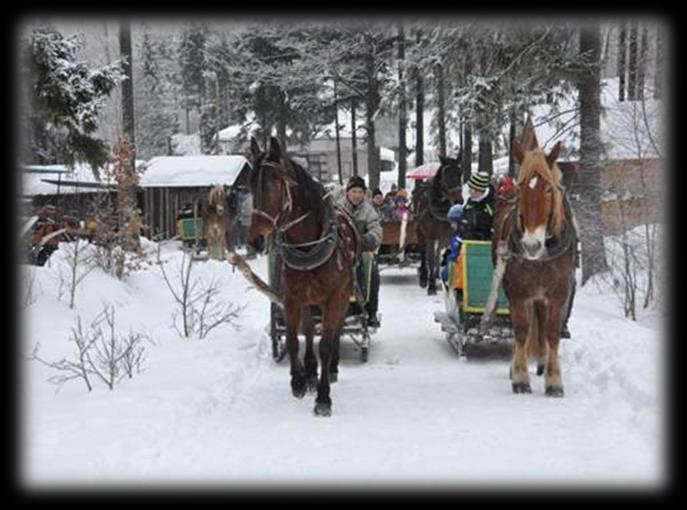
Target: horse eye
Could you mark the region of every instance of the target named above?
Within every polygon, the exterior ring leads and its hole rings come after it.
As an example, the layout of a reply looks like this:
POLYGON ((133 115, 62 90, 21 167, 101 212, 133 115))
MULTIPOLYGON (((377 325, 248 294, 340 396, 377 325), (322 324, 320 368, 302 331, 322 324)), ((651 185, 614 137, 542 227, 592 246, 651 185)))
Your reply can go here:
POLYGON ((546 193, 548 194, 552 194, 554 190, 553 187, 549 187, 546 189, 546 193))

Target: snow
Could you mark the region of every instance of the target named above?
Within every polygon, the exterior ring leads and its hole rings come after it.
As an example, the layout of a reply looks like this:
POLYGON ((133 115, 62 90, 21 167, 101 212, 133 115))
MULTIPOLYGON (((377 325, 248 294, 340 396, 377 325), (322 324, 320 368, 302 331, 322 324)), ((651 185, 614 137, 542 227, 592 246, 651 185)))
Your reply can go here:
MULTIPOLYGON (((483 486, 567 486, 657 488, 665 483, 664 360, 661 321, 656 319, 634 322, 625 319, 616 295, 600 279, 578 288, 570 325, 574 338, 562 341, 560 352, 566 396, 560 400, 545 397, 543 379, 532 374, 532 395, 512 394, 506 362, 474 362, 456 358, 432 314, 444 307, 441 296, 428 297, 418 285, 415 269, 382 269, 380 307, 382 326, 372 340, 369 362, 361 363, 355 343, 342 338, 339 382, 332 386, 333 416, 324 419, 313 416, 314 394, 298 401, 290 393, 288 360, 273 362, 268 334, 269 302, 225 262, 209 261, 194 265, 193 278, 222 280, 221 300, 245 306, 237 329, 228 324, 211 332, 205 339, 183 339, 171 325, 176 305, 155 263, 120 281, 95 268, 78 287, 73 311, 69 307, 62 280, 66 280, 65 248, 59 249, 44 267, 22 266, 23 275, 33 275, 33 302, 24 308, 21 347, 27 357, 38 342, 43 359, 54 360, 74 354, 70 334, 78 316, 87 325, 107 303, 115 305, 117 332, 138 331, 149 335, 143 371, 110 390, 97 380, 90 394, 81 380, 69 382, 58 392, 47 380, 55 371, 29 359, 21 362, 22 443, 21 481, 26 488, 98 486, 153 486, 239 488, 269 486, 307 487, 322 483, 337 485, 467 488, 483 486)), ((182 258, 178 242, 162 243, 160 252, 173 281, 182 258)), ((266 257, 250 263, 266 279, 266 257)), ((153 254, 158 245, 144 240, 144 247, 153 254)))
MULTIPOLYGON (((618 78, 602 79, 601 92, 601 102, 602 110, 599 133, 605 149, 605 157, 610 160, 660 157, 663 138, 663 101, 652 99, 650 90, 646 91, 645 101, 618 101, 618 78)), ((554 112, 549 105, 540 105, 533 107, 531 112, 540 147, 550 150, 557 141, 563 142, 564 150, 561 160, 576 160, 579 149, 580 132, 577 96, 570 96, 558 105, 558 110, 563 113, 557 116, 555 122, 549 120, 554 112)))
POLYGON ((198 186, 211 186, 215 184, 232 185, 244 165, 249 164, 245 156, 231 155, 218 155, 214 156, 166 156, 153 158, 145 166, 145 170, 140 180, 140 187, 175 187, 198 186))

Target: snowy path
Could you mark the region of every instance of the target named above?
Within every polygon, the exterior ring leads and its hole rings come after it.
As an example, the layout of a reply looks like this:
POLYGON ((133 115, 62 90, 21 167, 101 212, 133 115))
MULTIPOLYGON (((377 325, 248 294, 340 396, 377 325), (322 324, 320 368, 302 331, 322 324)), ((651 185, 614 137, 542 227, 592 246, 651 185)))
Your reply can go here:
MULTIPOLYGON (((251 324, 230 353, 218 342, 184 344, 168 353, 170 370, 164 376, 150 374, 145 387, 71 399, 69 413, 60 410, 65 398, 42 392, 29 407, 36 417, 29 423, 29 481, 64 483, 206 484, 226 486, 325 483, 350 485, 408 484, 453 487, 497 484, 653 486, 663 478, 656 381, 634 378, 657 377, 645 348, 657 333, 627 321, 580 296, 570 325, 576 338, 595 338, 598 348, 581 340, 564 340, 562 359, 565 398, 551 399, 543 395, 543 378, 533 376, 533 394, 513 395, 505 362, 476 363, 457 359, 432 317, 435 310, 444 308, 440 296, 429 297, 417 286, 414 269, 382 271, 381 297, 382 327, 373 339, 368 363, 362 364, 353 341, 343 338, 339 379, 332 387, 333 415, 329 418, 313 417, 314 393, 300 400, 290 396, 288 358, 276 365, 271 359, 268 339, 263 328, 268 318, 268 303, 262 296, 252 296, 246 318, 251 324), (636 350, 617 360, 617 334, 633 337, 626 347, 636 350), (47 430, 40 421, 52 420, 47 430)), ((165 357, 156 358, 157 367, 165 367, 165 357)), ((258 260, 257 269, 264 271, 264 261, 258 260)))

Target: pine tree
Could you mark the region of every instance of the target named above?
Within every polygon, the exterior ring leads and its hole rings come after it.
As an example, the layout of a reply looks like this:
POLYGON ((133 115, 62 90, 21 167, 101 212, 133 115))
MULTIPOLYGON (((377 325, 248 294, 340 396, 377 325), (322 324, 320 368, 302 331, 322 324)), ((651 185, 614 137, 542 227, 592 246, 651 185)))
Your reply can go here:
POLYGON ((175 111, 175 83, 170 79, 173 74, 173 60, 169 51, 170 41, 166 38, 151 33, 148 29, 144 28, 139 50, 139 79, 135 88, 136 98, 137 153, 141 158, 146 159, 167 154, 169 149, 169 139, 179 128, 177 115, 175 111))
POLYGON ((77 161, 90 164, 97 179, 101 167, 109 160, 109 150, 105 142, 92 136, 98 127, 98 114, 103 98, 109 94, 123 77, 119 64, 97 68, 90 67, 84 63, 75 61, 75 54, 81 41, 74 36, 67 38, 51 27, 41 26, 33 29, 23 40, 25 55, 23 62, 22 76, 31 96, 28 121, 24 124, 29 130, 26 139, 29 144, 26 152, 32 163, 45 164, 61 163, 73 166, 77 161))

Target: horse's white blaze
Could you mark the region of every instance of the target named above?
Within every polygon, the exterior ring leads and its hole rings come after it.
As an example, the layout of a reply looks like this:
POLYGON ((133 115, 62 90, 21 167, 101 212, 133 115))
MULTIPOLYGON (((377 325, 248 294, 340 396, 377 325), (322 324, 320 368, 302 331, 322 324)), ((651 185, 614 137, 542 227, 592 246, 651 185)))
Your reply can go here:
POLYGON ((544 252, 545 246, 546 226, 542 224, 532 231, 526 230, 522 238, 522 242, 526 248, 532 249, 538 246, 538 250, 534 254, 526 253, 526 257, 533 259, 540 257, 544 252))
POLYGON ((531 189, 534 189, 536 186, 538 182, 538 178, 539 177, 535 176, 531 178, 528 184, 531 189))

